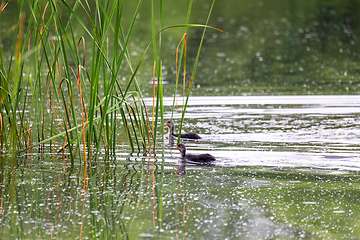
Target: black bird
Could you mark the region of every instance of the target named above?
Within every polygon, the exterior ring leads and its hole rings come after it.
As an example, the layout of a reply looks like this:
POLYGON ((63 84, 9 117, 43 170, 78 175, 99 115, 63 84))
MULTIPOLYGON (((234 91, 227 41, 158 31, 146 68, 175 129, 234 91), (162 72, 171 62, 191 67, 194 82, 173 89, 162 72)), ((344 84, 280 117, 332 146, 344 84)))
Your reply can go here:
MULTIPOLYGON (((170 132, 169 133, 170 136, 174 137, 178 137, 178 134, 176 133, 174 133, 175 125, 171 120, 169 120, 163 125, 168 127, 170 132)), ((182 138, 189 139, 201 139, 201 137, 197 134, 193 132, 189 132, 187 133, 182 133, 180 137, 182 138)))
POLYGON ((214 156, 213 156, 209 154, 201 154, 197 155, 193 154, 186 154, 186 149, 185 145, 181 143, 174 148, 179 150, 181 154, 181 158, 185 160, 191 161, 197 163, 209 163, 217 160, 216 159, 214 156))

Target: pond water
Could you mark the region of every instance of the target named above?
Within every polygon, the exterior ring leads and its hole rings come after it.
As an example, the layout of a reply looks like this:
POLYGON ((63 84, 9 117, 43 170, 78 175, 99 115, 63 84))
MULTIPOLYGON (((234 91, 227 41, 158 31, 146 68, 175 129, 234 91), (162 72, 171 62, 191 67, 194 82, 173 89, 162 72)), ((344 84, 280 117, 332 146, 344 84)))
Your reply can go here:
MULTIPOLYGON (((159 140, 155 156, 142 153, 132 153, 126 141, 119 142, 117 151, 108 155, 101 151, 97 162, 90 159, 84 172, 83 159, 77 159, 71 164, 68 152, 56 152, 61 146, 52 143, 18 156, 1 153, 0 190, 0 239, 291 239, 359 239, 360 233, 360 169, 359 146, 360 100, 358 96, 360 84, 359 24, 360 2, 356 0, 255 1, 251 0, 217 0, 209 25, 225 30, 226 34, 209 29, 205 38, 182 131, 195 131, 203 137, 198 141, 184 141, 189 153, 210 153, 218 159, 213 165, 197 166, 182 162, 178 151, 166 140, 159 140)), ((175 82, 175 52, 184 30, 172 29, 163 33, 163 58, 165 120, 170 119, 175 82)), ((128 49, 135 66, 151 39, 150 1, 143 1, 128 49)), ((0 29, 1 48, 5 56, 13 52, 10 26, 16 26, 17 2, 12 0, 1 14, 0 29)), ((164 26, 184 23, 187 6, 180 1, 164 1, 164 26)), ((145 97, 152 97, 153 58, 150 53, 145 57, 137 76, 145 97)), ((188 74, 190 73, 203 28, 190 28, 188 34, 188 74)), ((209 0, 194 1, 191 23, 204 23, 209 9, 209 0)), ((124 30, 129 23, 137 1, 127 1, 124 5, 124 30)), ((182 98, 177 97, 178 108, 173 115, 177 131, 180 125, 182 98)), ((27 102, 26 111, 30 119, 37 114, 33 104, 38 104, 37 99, 27 102)), ((25 81, 31 80, 31 65, 24 64, 25 81)), ((74 24, 75 35, 88 37, 85 31, 74 24)), ((42 133, 33 126, 33 143, 39 140, 42 133)), ((120 84, 129 78, 129 71, 120 71, 120 84)), ((87 38, 87 56, 91 56, 91 47, 87 38)), ((152 99, 145 98, 145 103, 151 109, 152 99)), ((80 13, 85 25, 87 17, 84 11, 80 13)), ((69 65, 75 64, 70 58, 69 65)), ((94 8, 90 0, 89 8, 94 8)))
MULTIPOLYGON (((182 162, 179 158, 179 152, 171 147, 167 141, 158 150, 155 157, 141 154, 129 154, 128 146, 124 145, 107 160, 89 164, 89 173, 84 184, 81 160, 72 166, 64 156, 47 152, 26 154, 17 159, 21 164, 16 168, 10 165, 3 170, 1 229, 3 239, 72 239, 80 237, 84 239, 179 239, 357 239, 360 233, 359 218, 360 177, 359 140, 359 130, 360 98, 356 96, 255 96, 251 97, 194 97, 190 99, 183 130, 198 132, 203 138, 197 141, 184 141, 190 153, 212 153, 217 159, 214 165, 208 166, 196 166, 182 162), (86 191, 82 191, 85 183, 86 191)), ((172 98, 165 98, 164 103, 168 111, 172 103, 172 98)), ((180 112, 174 111, 174 121, 179 122, 180 112)), ((172 112, 166 111, 165 117, 170 118, 172 112)), ((151 99, 146 99, 147 103, 151 104, 151 99)))

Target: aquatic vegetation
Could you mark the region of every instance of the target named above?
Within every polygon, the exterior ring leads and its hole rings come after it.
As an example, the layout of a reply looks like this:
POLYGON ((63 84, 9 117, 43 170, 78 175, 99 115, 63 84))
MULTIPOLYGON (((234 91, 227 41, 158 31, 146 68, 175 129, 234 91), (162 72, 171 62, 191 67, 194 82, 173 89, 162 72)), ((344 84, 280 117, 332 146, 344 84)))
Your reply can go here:
MULTIPOLYGON (((1 65, 1 87, 0 91, 1 121, 1 144, 3 151, 11 149, 14 153, 30 151, 35 147, 48 145, 55 152, 69 152, 72 162, 76 155, 84 159, 95 158, 101 149, 108 153, 114 150, 119 142, 127 141, 132 151, 152 152, 156 145, 158 130, 158 122, 164 123, 162 74, 162 35, 166 30, 176 28, 184 29, 184 40, 188 27, 202 27, 205 33, 207 25, 189 24, 192 2, 190 1, 185 23, 173 26, 162 27, 162 1, 151 4, 151 26, 152 36, 139 59, 134 63, 130 51, 131 38, 143 0, 139 0, 130 19, 124 20, 124 1, 96 1, 92 3, 85 1, 64 1, 34 2, 20 1, 18 5, 18 20, 8 33, 8 38, 13 39, 12 49, 9 56, 0 51, 1 65), (153 50, 154 67, 153 72, 153 108, 148 110, 144 104, 142 92, 136 77, 146 55, 150 53, 151 46, 153 50), (120 130, 122 137, 116 134, 120 130)), ((184 89, 187 84, 185 80, 186 70, 186 40, 177 51, 181 51, 180 59, 176 64, 180 69, 183 55, 184 89)), ((183 111, 184 116, 204 36, 203 34, 199 47, 183 111)), ((210 16, 214 1, 209 11, 210 16)), ((7 9, 5 4, 1 9, 7 9)), ((163 137, 164 132, 160 131, 163 137)))

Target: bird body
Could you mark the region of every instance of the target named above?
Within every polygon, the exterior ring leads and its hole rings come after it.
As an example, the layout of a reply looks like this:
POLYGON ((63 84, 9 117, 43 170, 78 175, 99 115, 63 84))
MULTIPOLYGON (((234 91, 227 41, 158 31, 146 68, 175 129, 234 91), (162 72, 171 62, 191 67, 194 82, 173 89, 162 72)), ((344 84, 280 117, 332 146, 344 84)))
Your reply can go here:
POLYGON ((207 163, 211 162, 216 161, 216 158, 210 154, 197 154, 199 155, 191 154, 186 154, 186 148, 184 144, 180 144, 176 146, 175 149, 177 149, 180 151, 181 157, 182 159, 198 163, 207 163))
MULTIPOLYGON (((175 138, 178 137, 178 134, 174 132, 175 128, 175 125, 173 121, 169 120, 163 125, 168 127, 170 132, 169 133, 170 136, 175 138)), ((193 139, 193 140, 197 139, 201 139, 201 137, 197 134, 193 132, 189 132, 187 133, 183 133, 179 136, 182 138, 187 139, 193 139)))

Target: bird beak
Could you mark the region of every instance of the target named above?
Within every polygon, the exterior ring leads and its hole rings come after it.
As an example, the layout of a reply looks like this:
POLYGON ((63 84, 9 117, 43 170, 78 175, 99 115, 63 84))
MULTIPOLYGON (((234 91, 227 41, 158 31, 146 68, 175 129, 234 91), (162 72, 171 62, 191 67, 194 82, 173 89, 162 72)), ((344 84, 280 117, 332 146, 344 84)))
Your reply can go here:
POLYGON ((178 146, 177 146, 173 149, 178 149, 178 146))
POLYGON ((165 123, 164 126, 167 126, 167 123, 165 123))

